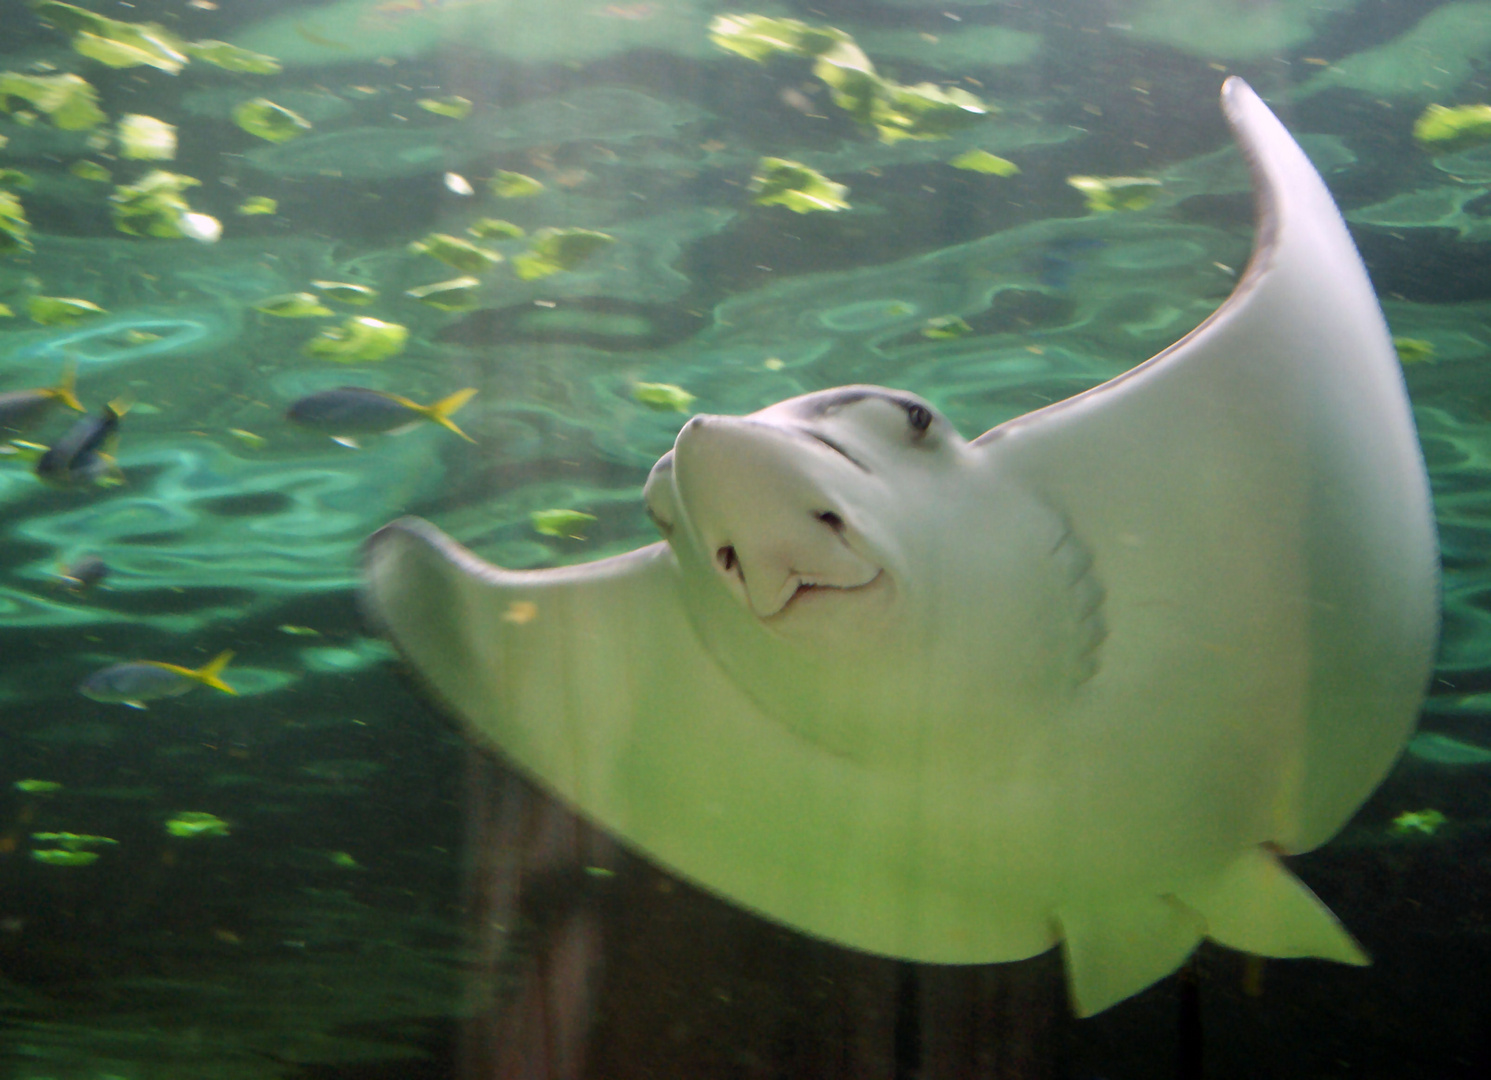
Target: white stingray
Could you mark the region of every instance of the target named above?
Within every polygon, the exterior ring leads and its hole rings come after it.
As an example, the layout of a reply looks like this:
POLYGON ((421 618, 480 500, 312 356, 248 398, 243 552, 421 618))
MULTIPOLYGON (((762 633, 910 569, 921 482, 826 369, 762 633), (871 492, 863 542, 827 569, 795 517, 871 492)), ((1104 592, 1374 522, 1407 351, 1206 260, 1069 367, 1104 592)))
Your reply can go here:
POLYGON ((804 395, 742 418, 695 416, 652 473, 645 498, 667 541, 583 566, 516 573, 483 563, 424 521, 401 520, 372 538, 367 564, 369 605, 406 656, 467 726, 585 815, 672 871, 788 927, 851 947, 924 962, 1014 961, 1063 945, 1074 1008, 1089 1015, 1174 971, 1203 937, 1256 954, 1366 963, 1362 949, 1276 857, 1328 841, 1382 779, 1410 735, 1428 675, 1437 627, 1437 553, 1426 477, 1397 360, 1363 266, 1323 183, 1283 127, 1243 81, 1230 79, 1223 106, 1253 170, 1260 211, 1258 250, 1232 297, 1190 336, 1100 387, 965 441, 919 397, 864 385, 804 395))

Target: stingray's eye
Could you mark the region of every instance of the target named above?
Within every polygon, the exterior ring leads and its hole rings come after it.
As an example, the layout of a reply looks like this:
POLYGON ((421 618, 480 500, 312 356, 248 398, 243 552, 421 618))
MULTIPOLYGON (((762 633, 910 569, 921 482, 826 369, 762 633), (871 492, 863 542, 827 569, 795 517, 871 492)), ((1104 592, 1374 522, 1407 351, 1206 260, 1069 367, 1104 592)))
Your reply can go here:
POLYGON ((908 422, 913 431, 919 434, 926 432, 933 421, 933 414, 927 407, 916 403, 908 403, 905 407, 907 412, 908 422))
POLYGON ((716 559, 722 570, 729 572, 734 571, 738 563, 735 547, 729 545, 720 547, 716 553, 716 559))

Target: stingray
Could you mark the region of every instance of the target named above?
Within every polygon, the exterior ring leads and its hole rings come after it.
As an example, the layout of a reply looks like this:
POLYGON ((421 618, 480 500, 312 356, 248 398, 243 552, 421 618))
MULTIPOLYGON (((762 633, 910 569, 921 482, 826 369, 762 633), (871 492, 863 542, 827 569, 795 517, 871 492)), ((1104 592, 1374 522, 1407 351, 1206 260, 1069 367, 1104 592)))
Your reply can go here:
POLYGON ((1279 858, 1326 843, 1382 780, 1412 732, 1438 634, 1437 545, 1426 476, 1397 359, 1364 268, 1324 184, 1283 126, 1243 81, 1225 85, 1222 105, 1251 168, 1259 212, 1257 249, 1230 299, 1186 338, 1114 380, 964 441, 929 402, 904 391, 857 385, 806 394, 743 417, 693 416, 649 476, 643 495, 664 541, 584 565, 516 572, 487 564, 420 519, 395 521, 368 541, 366 604, 415 669, 472 733, 631 848, 711 892, 804 934, 892 958, 955 964, 1016 961, 1061 946, 1074 1010, 1088 1016, 1174 972, 1204 938, 1257 955, 1367 963, 1365 951, 1279 858))

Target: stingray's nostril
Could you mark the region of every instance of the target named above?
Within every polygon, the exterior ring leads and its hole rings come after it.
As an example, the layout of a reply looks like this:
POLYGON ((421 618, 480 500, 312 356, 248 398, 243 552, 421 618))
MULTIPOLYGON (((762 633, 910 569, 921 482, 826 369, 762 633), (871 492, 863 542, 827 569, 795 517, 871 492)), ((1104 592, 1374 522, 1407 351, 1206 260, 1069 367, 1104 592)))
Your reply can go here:
POLYGON ((832 511, 825 511, 815 514, 816 518, 836 532, 844 530, 845 524, 841 516, 832 511))
POLYGON ((729 572, 736 570, 738 563, 736 552, 732 545, 726 545, 719 548, 716 553, 716 559, 722 570, 729 572))

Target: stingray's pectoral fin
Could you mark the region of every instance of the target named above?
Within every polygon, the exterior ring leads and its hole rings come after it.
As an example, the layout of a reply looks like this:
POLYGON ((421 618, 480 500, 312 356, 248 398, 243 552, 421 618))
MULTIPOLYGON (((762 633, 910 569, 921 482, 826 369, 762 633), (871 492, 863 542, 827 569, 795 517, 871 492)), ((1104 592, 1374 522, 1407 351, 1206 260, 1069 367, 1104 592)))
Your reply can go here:
POLYGON ((1081 1017, 1091 1016, 1142 990, 1179 968, 1205 935, 1205 925, 1196 911, 1172 897, 1151 895, 1124 902, 1104 901, 1100 909, 1068 908, 1056 913, 1062 932, 1069 991, 1074 1012, 1081 1017))
POLYGON ((1370 958, 1323 903, 1270 852, 1260 847, 1246 852, 1203 888, 1185 890, 1180 899, 1205 919, 1206 936, 1224 946, 1255 954, 1281 958, 1315 957, 1359 966, 1370 964, 1370 958))

